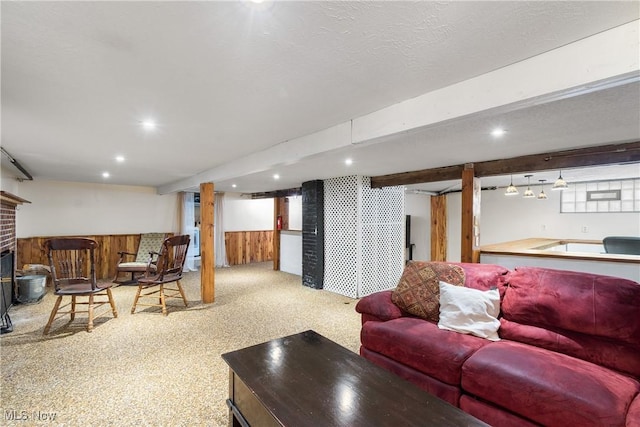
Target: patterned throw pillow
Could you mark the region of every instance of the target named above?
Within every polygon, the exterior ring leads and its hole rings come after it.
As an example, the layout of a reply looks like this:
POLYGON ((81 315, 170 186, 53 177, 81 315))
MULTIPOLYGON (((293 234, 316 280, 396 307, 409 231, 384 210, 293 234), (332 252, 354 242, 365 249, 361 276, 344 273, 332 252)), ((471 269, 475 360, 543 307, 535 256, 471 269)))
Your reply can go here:
POLYGON ((439 303, 440 295, 439 282, 443 281, 456 286, 464 286, 465 274, 461 267, 442 262, 410 261, 405 268, 398 284, 392 295, 392 302, 403 310, 415 316, 435 322, 439 322, 439 303))

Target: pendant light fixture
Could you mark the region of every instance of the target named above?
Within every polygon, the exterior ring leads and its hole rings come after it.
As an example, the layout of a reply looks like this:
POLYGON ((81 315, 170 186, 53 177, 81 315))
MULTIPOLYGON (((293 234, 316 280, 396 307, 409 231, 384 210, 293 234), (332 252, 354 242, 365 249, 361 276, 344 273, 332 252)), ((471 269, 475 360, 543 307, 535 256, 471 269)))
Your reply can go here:
POLYGON ((549 197, 544 192, 544 182, 547 180, 542 179, 540 180, 539 180, 541 184, 541 192, 538 194, 537 199, 541 200, 545 200, 549 197))
POLYGON ((530 178, 534 175, 529 174, 524 176, 528 179, 528 184, 527 189, 524 193, 523 196, 523 198, 535 198, 535 195, 533 191, 531 190, 530 185, 530 178))
POLYGON ((511 175, 511 180, 510 184, 507 188, 505 192, 506 197, 507 196, 511 196, 518 195, 519 193, 518 189, 513 184, 513 175, 511 175))
POLYGON ((552 187, 552 190, 563 190, 568 188, 568 186, 567 182, 563 179, 561 171, 560 172, 559 177, 555 182, 552 187))

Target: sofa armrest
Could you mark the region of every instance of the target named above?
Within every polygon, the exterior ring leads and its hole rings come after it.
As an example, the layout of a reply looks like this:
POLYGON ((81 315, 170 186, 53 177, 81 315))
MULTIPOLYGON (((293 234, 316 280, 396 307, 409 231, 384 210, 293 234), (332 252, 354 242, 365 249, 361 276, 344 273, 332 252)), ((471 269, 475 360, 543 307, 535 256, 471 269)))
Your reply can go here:
POLYGON ((382 321, 391 320, 405 316, 404 312, 392 302, 391 296, 393 291, 389 290, 375 293, 362 298, 357 304, 355 308, 358 313, 361 313, 364 319, 372 320, 372 318, 382 321))

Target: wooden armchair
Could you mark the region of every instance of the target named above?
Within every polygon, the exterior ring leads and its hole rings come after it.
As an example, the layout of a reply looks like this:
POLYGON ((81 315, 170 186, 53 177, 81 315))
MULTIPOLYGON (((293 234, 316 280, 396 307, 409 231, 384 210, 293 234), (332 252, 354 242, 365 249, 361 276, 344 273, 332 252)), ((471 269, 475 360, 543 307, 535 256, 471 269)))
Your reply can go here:
POLYGON ((186 307, 188 307, 188 303, 183 289, 180 283, 190 241, 190 235, 179 235, 167 238, 163 241, 161 251, 155 254, 158 259, 149 261, 147 270, 142 278, 138 278, 138 288, 131 311, 132 315, 138 306, 143 306, 160 307, 164 316, 168 315, 165 300, 170 297, 174 298, 181 297, 186 307), (175 283, 175 287, 171 287, 165 286, 170 283, 175 283), (141 299, 150 302, 140 302, 141 299))
POLYGON ((113 317, 117 317, 117 310, 112 296, 110 283, 97 283, 95 267, 95 249, 97 245, 96 241, 85 238, 56 238, 45 241, 44 245, 50 265, 55 295, 58 296, 44 330, 44 335, 48 334, 52 324, 58 314, 70 314, 70 320, 74 321, 76 313, 88 313, 88 323, 87 328, 88 332, 92 332, 94 324, 94 318, 106 313, 95 314, 96 309, 109 303, 113 317), (64 296, 70 296, 72 301, 61 307, 60 305, 64 296), (79 306, 87 306, 87 310, 78 310, 79 306), (87 301, 78 301, 79 297, 86 297, 87 301), (68 307, 69 311, 59 311, 68 307))
POLYGON ((125 285, 131 285, 137 283, 136 275, 140 276, 146 272, 150 261, 152 257, 151 253, 160 251, 162 243, 166 236, 164 233, 146 233, 141 235, 139 245, 136 253, 122 251, 118 252, 120 257, 116 267, 116 274, 112 282, 125 285), (131 279, 121 279, 120 276, 123 273, 131 273, 131 279))

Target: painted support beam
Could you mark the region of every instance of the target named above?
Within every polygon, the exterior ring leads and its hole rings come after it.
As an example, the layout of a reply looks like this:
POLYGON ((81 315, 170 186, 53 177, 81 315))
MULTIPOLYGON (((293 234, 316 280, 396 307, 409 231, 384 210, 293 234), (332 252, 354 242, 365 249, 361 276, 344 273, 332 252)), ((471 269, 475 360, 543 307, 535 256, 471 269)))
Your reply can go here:
POLYGON ((596 91, 604 87, 611 87, 638 80, 640 69, 640 26, 637 20, 626 24, 462 82, 430 92, 360 117, 353 120, 353 144, 366 142, 415 129, 427 127, 485 111, 500 112, 514 111, 596 91), (552 72, 554 78, 540 78, 552 72))
POLYGON ((188 178, 158 187, 159 195, 196 187, 200 182, 218 182, 264 171, 280 165, 291 164, 306 158, 346 147, 351 146, 351 120, 311 134, 279 143, 264 150, 259 151, 188 178))
POLYGON ((189 178, 158 187, 158 194, 164 194, 194 188, 201 182, 219 182, 264 171, 280 165, 291 164, 315 155, 347 148, 354 144, 383 142, 385 138, 402 133, 438 125, 474 115, 504 113, 590 93, 640 80, 640 21, 636 20, 628 23, 462 82, 429 92, 305 136, 281 142, 265 149, 206 171, 189 178), (539 77, 549 74, 553 70, 553 79, 539 77))

